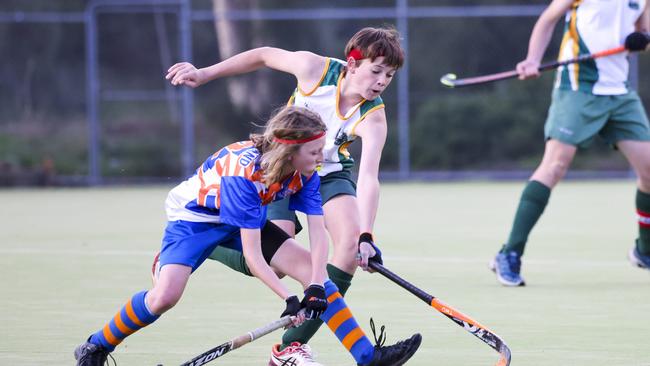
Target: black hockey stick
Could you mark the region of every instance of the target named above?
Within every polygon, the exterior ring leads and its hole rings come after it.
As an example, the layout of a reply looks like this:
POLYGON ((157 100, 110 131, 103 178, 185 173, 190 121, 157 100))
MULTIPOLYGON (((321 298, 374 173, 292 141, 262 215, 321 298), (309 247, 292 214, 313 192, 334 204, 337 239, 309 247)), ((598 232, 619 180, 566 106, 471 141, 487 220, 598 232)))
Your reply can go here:
MULTIPOLYGON (((213 348, 180 365, 183 366, 198 366, 203 365, 231 351, 239 348, 261 337, 279 329, 289 326, 292 322, 290 316, 285 316, 266 325, 253 330, 237 337, 227 342, 213 348)), ((158 366, 163 366, 159 364, 158 366)))
POLYGON ((374 261, 369 261, 369 267, 410 292, 431 306, 463 328, 484 342, 499 353, 500 357, 495 366, 509 366, 511 359, 511 352, 509 348, 501 338, 490 330, 474 320, 458 311, 400 277, 382 265, 374 261))

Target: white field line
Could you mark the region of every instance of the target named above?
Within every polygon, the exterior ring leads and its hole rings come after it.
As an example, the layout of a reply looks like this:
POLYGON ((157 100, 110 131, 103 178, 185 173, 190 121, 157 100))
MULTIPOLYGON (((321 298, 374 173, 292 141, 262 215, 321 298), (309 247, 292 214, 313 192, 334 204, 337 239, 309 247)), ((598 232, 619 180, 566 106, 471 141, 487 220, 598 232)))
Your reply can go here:
POLYGON ((152 256, 161 248, 157 247, 152 247, 152 249, 147 251, 139 250, 98 250, 90 249, 86 250, 70 249, 54 249, 32 248, 0 248, 0 254, 29 255, 35 254, 56 255, 69 255, 86 256, 84 255, 93 256, 101 255, 112 256, 152 256))
MULTIPOLYGON (((595 267, 616 267, 622 264, 626 265, 630 265, 624 252, 620 257, 614 258, 611 260, 595 260, 570 258, 558 259, 523 259, 524 265, 547 266, 565 265, 570 266, 595 267)), ((421 263, 444 264, 484 264, 486 267, 492 258, 491 256, 483 257, 426 257, 404 256, 385 256, 384 261, 403 263, 421 263)))
MULTIPOLYGON (((100 255, 111 256, 145 256, 149 257, 159 250, 159 247, 152 247, 151 250, 103 250, 54 249, 32 248, 0 248, 0 254, 27 255, 37 254, 40 255, 61 255, 94 256, 100 255)), ((477 264, 487 266, 491 258, 489 257, 430 257, 408 256, 385 256, 384 263, 419 263, 442 264, 477 264)), ((616 267, 622 264, 629 265, 629 264, 624 254, 618 258, 606 261, 602 260, 577 259, 566 258, 561 260, 551 259, 524 259, 524 265, 547 266, 555 266, 559 265, 587 267, 616 267)))

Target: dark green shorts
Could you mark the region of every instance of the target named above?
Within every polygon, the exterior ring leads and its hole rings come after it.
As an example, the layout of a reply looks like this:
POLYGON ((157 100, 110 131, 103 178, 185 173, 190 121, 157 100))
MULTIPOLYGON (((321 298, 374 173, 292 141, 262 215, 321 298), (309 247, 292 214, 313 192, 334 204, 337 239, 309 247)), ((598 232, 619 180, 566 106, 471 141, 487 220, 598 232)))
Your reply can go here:
POLYGON ((598 95, 577 91, 555 89, 552 96, 552 100, 545 126, 545 139, 553 139, 582 148, 588 147, 597 134, 614 147, 618 141, 627 140, 650 141, 650 128, 647 115, 637 93, 632 91, 622 95, 598 95))
MULTIPOLYGON (((334 172, 321 177, 320 188, 320 192, 323 204, 335 197, 341 195, 349 195, 356 196, 356 184, 352 179, 350 171, 341 171, 339 172, 334 172)), ((268 204, 267 219, 272 220, 292 220, 296 223, 296 217, 295 212, 289 209, 289 199, 288 198, 268 204)))

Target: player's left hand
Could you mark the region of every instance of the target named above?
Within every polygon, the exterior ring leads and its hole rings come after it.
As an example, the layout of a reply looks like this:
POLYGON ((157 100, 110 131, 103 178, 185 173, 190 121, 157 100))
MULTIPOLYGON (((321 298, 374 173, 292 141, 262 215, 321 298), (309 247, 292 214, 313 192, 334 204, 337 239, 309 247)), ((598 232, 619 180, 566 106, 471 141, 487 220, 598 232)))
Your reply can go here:
POLYGON ((630 51, 643 51, 647 49, 650 42, 650 33, 637 32, 633 32, 628 35, 625 40, 625 48, 630 51))
POLYGON ((319 318, 322 313, 327 309, 328 304, 325 290, 323 286, 318 284, 311 284, 304 292, 304 297, 301 302, 301 306, 305 309, 305 314, 307 319, 315 319, 319 318))
POLYGON ((379 249, 374 243, 373 239, 372 234, 366 232, 361 234, 359 238, 359 243, 357 259, 358 264, 364 271, 375 272, 367 266, 370 259, 383 265, 383 260, 379 249))

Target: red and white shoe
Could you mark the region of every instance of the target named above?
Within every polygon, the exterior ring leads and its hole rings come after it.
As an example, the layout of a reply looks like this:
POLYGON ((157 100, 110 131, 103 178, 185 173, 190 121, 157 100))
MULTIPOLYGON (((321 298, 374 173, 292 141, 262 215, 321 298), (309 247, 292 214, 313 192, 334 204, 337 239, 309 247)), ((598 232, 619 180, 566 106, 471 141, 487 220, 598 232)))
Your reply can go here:
POLYGON ((279 351, 280 344, 277 344, 272 347, 272 354, 269 362, 269 366, 324 366, 321 364, 314 361, 314 357, 310 346, 306 344, 301 344, 298 342, 293 342, 288 347, 281 351, 279 351))
POLYGON ((155 286, 158 277, 160 272, 160 265, 159 260, 160 252, 158 252, 155 256, 153 262, 151 270, 152 284, 155 286))

